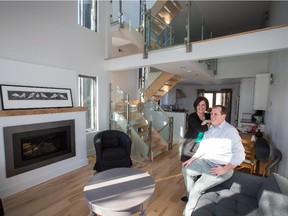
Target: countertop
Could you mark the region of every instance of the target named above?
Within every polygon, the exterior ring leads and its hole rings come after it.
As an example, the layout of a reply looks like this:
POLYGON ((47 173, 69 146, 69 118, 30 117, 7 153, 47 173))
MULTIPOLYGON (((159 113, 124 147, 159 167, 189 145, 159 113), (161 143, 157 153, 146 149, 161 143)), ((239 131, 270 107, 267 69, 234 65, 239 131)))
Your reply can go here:
POLYGON ((265 124, 263 122, 257 123, 259 122, 253 121, 250 119, 242 119, 241 118, 240 123, 253 124, 265 124))

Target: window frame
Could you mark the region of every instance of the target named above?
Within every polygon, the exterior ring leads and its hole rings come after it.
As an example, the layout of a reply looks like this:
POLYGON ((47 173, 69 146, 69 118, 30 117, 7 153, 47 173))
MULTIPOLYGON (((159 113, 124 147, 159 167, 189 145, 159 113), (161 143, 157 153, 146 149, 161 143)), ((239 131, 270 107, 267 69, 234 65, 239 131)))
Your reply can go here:
POLYGON ((78 24, 95 32, 98 32, 99 22, 99 18, 98 13, 99 15, 99 0, 78 0, 78 24))
POLYGON ((98 81, 97 77, 79 74, 78 77, 78 86, 79 102, 79 106, 82 106, 87 107, 86 118, 86 131, 87 133, 92 132, 94 132, 98 130, 98 81), (83 79, 91 79, 92 83, 92 89, 90 93, 90 97, 91 105, 89 106, 83 101, 85 101, 84 90, 84 86, 83 79), (87 126, 92 125, 92 128, 87 126))

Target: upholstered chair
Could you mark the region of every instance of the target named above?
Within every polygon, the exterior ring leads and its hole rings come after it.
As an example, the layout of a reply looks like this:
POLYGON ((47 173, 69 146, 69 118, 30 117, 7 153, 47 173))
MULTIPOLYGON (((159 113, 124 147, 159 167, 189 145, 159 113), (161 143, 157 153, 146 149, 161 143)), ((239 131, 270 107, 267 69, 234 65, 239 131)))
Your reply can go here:
POLYGON ((131 147, 132 143, 130 137, 125 133, 121 131, 115 130, 106 130, 96 134, 94 138, 94 143, 96 154, 96 162, 93 169, 99 172, 113 168, 122 167, 131 167, 132 163, 130 155, 131 151, 131 147))

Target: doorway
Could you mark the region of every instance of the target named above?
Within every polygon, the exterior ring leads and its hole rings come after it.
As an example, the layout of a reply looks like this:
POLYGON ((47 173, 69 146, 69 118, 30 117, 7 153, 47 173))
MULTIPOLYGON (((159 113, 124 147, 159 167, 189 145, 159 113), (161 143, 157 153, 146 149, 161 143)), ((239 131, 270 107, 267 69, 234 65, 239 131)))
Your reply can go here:
POLYGON ((218 91, 214 91, 198 90, 197 95, 199 96, 203 96, 207 98, 209 102, 209 108, 211 108, 216 105, 221 105, 225 106, 228 110, 228 114, 226 118, 226 121, 230 123, 231 123, 231 109, 232 93, 232 89, 222 89, 218 91))

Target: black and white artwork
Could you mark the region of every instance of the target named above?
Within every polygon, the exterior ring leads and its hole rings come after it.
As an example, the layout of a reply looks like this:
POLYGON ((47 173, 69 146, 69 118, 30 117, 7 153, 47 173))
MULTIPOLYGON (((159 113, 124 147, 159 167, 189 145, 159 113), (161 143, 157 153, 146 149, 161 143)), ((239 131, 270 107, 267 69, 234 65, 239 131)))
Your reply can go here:
POLYGON ((2 110, 20 109, 24 109, 47 108, 51 108, 72 107, 73 105, 72 100, 71 89, 63 88, 38 87, 26 86, 4 85, 0 85, 1 90, 2 110))

